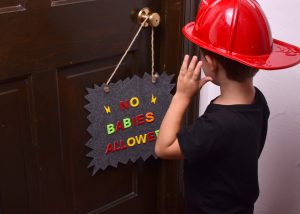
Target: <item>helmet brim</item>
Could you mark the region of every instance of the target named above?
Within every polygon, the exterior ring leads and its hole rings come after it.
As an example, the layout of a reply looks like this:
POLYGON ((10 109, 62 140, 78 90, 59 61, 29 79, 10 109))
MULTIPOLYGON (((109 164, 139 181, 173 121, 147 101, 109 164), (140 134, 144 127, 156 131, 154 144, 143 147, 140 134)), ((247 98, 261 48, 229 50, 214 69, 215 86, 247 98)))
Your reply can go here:
POLYGON ((291 67, 300 63, 300 49, 297 47, 279 40, 273 39, 272 51, 270 54, 258 55, 255 56, 251 55, 245 55, 232 52, 230 53, 223 49, 218 48, 201 40, 193 35, 194 25, 195 27, 195 22, 191 22, 183 27, 182 31, 185 37, 192 42, 201 47, 223 56, 239 62, 248 66, 260 69, 269 70, 276 70, 291 67))

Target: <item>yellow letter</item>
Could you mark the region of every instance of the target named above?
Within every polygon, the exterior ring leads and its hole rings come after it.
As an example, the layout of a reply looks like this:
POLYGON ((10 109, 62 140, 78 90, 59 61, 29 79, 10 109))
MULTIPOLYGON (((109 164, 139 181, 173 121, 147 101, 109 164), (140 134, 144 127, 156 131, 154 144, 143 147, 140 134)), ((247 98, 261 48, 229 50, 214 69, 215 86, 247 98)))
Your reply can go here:
POLYGON ((104 106, 105 110, 107 114, 111 113, 110 106, 104 106))
POLYGON ((127 139, 127 144, 130 148, 131 147, 135 145, 135 139, 132 137, 131 137, 127 139), (129 142, 132 141, 132 143, 129 142))
POLYGON ((142 135, 142 134, 138 136, 135 136, 136 141, 139 145, 142 141, 142 143, 146 143, 146 138, 147 134, 142 135))
POLYGON ((157 97, 155 97, 152 93, 151 103, 156 104, 157 97))
POLYGON ((139 101, 138 97, 132 97, 130 100, 130 105, 134 108, 138 106, 139 105, 139 101))

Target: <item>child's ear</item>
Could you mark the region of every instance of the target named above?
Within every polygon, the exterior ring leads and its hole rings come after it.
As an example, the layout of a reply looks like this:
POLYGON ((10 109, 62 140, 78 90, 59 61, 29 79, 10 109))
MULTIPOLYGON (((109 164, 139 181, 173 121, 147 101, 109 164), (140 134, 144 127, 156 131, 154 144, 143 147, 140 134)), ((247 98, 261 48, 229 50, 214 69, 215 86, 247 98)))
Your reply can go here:
POLYGON ((218 63, 217 63, 216 59, 208 55, 205 55, 205 59, 207 62, 213 69, 214 70, 218 67, 218 63))
POLYGON ((204 56, 206 61, 210 64, 212 64, 212 57, 208 56, 210 55, 206 55, 204 56))

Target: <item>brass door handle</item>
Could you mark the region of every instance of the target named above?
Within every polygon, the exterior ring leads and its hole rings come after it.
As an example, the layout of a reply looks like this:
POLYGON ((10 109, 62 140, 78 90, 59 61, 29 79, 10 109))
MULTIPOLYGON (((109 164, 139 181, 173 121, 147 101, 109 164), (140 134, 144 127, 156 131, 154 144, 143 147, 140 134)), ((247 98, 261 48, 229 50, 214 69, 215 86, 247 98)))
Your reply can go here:
POLYGON ((145 7, 139 11, 137 19, 138 23, 142 24, 147 17, 148 19, 144 25, 144 27, 148 27, 150 25, 151 27, 155 27, 159 26, 160 22, 160 16, 159 14, 155 12, 151 12, 149 8, 145 7))

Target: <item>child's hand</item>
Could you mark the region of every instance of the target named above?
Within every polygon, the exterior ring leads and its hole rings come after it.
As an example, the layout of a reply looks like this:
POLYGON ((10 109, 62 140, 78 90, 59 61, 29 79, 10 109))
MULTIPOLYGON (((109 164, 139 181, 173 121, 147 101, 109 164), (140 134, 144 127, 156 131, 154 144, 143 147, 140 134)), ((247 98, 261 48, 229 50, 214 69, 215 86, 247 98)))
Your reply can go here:
POLYGON ((201 79, 200 78, 200 74, 201 70, 202 62, 197 60, 197 56, 193 56, 193 57, 190 62, 189 59, 189 55, 185 55, 180 71, 180 73, 178 77, 176 95, 180 97, 182 99, 186 99, 190 100, 194 95, 197 91, 201 89, 203 85, 205 85, 208 81, 212 81, 212 77, 205 77, 201 79))

